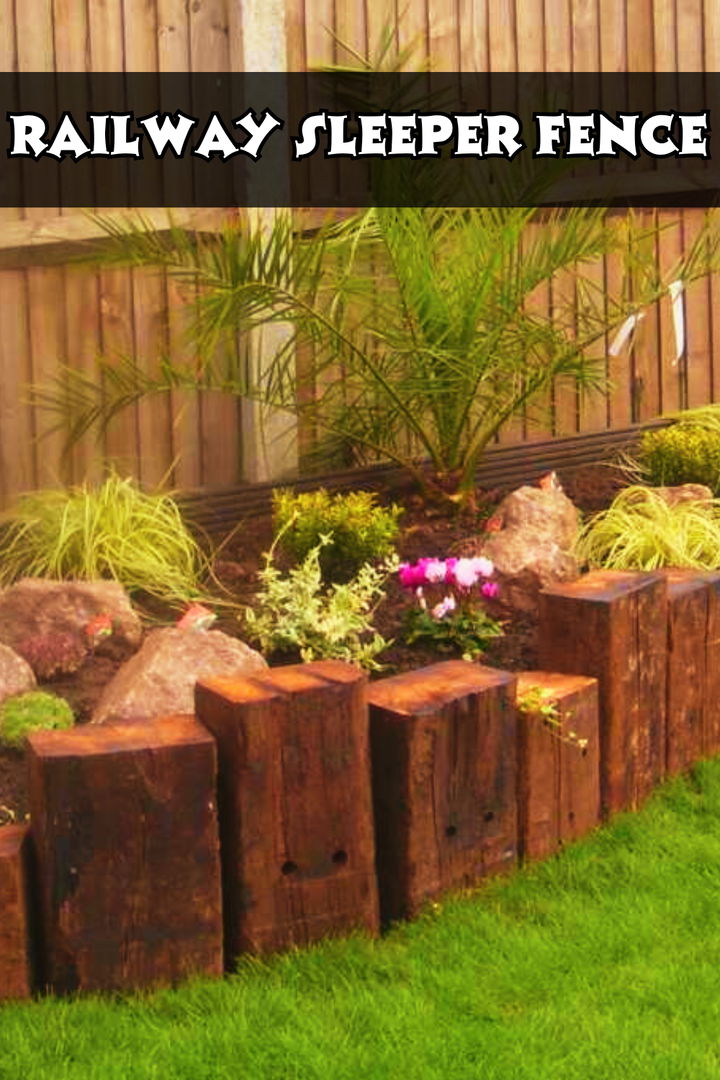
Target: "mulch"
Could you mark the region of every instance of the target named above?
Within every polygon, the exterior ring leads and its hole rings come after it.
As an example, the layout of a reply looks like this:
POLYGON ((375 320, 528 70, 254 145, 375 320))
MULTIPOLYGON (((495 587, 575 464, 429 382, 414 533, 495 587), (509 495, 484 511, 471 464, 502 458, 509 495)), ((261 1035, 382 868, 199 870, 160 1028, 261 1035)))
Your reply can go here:
MULTIPOLYGON (((500 489, 484 493, 476 517, 459 518, 428 511, 411 491, 392 494, 404 507, 398 548, 401 559, 412 562, 423 556, 446 557, 461 542, 482 530, 482 522, 507 492, 500 489)), ((273 538, 269 517, 251 517, 243 521, 221 551, 215 565, 217 576, 236 602, 251 605, 257 586, 256 572, 273 538)), ((425 666, 440 659, 435 651, 419 644, 409 646, 402 641, 401 631, 410 600, 397 581, 390 581, 385 599, 376 611, 376 630, 393 644, 377 658, 384 664, 383 675, 425 666)), ((102 690, 126 657, 116 650, 113 655, 92 655, 76 673, 38 686, 68 699, 80 724, 88 721, 102 690)), ((529 670, 536 666, 536 627, 533 619, 498 609, 504 624, 504 636, 492 642, 482 662, 506 670, 529 670)), ((604 465, 585 466, 562 479, 565 492, 582 511, 589 512, 606 507, 623 484, 622 475, 604 465)), ((24 820, 29 813, 25 755, 22 751, 0 750, 0 824, 24 820)), ((139 598, 154 623, 172 624, 178 614, 147 597, 139 598)), ((221 615, 215 626, 236 636, 243 636, 236 616, 221 615)), ((293 662, 292 656, 269 657, 270 662, 293 662)))

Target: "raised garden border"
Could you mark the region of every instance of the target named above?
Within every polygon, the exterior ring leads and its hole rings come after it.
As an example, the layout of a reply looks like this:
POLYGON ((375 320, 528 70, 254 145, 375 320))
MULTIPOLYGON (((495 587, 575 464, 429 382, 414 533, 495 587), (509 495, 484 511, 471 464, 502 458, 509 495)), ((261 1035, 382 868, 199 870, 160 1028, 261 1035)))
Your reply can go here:
POLYGON ((720 575, 670 571, 651 574, 599 571, 543 593, 540 610, 541 671, 519 675, 461 661, 449 661, 368 684, 364 672, 335 660, 275 668, 252 678, 209 679, 196 687, 196 716, 168 717, 133 725, 91 726, 30 736, 31 824, 0 829, 0 999, 50 992, 125 991, 175 983, 192 974, 219 976, 243 953, 277 951, 359 928, 373 935, 394 918, 412 917, 427 901, 530 860, 550 856, 615 811, 636 808, 662 779, 720 750, 720 698, 716 692, 720 575), (580 744, 559 740, 538 715, 517 714, 518 682, 521 692, 534 685, 551 697, 580 744))

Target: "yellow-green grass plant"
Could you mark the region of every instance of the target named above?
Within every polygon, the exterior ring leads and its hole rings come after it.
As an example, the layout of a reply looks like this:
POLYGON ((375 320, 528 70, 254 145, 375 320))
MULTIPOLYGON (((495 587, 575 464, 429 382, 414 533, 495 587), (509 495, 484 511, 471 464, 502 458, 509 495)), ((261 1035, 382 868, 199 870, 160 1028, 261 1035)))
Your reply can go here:
POLYGON ((683 567, 701 570, 711 570, 720 566, 720 500, 680 502, 673 505, 651 488, 640 485, 630 485, 618 494, 609 508, 592 516, 581 529, 576 546, 576 553, 580 563, 590 567, 623 570, 653 570, 662 567, 683 567))
POLYGON ((200 582, 210 563, 183 520, 176 502, 168 493, 144 493, 131 478, 122 478, 113 472, 98 487, 86 484, 65 490, 44 490, 21 495, 14 506, 0 516, 0 584, 7 585, 23 577, 45 577, 57 580, 83 580, 114 579, 130 593, 140 591, 170 603, 180 604, 203 597, 200 582))

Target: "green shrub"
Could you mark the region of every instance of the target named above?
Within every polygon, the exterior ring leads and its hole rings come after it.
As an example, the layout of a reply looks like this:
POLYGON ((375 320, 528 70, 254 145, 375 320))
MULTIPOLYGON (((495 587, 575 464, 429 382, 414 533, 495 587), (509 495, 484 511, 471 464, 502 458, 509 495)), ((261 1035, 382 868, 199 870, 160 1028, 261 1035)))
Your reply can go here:
POLYGON ((576 553, 580 561, 594 567, 623 570, 652 570, 662 567, 685 567, 704 570, 720 567, 720 503, 716 500, 709 505, 698 501, 681 502, 671 506, 651 488, 634 484, 620 492, 608 509, 592 516, 581 529, 576 546, 576 553))
POLYGON ((274 490, 273 495, 273 524, 283 550, 297 563, 301 563, 313 548, 318 546, 322 537, 331 537, 330 541, 321 545, 320 566, 325 581, 346 581, 359 571, 363 564, 390 556, 395 548, 394 542, 399 530, 398 519, 403 510, 396 505, 387 508, 377 505, 375 494, 366 491, 332 494, 322 488, 312 492, 296 494, 288 490, 274 490))
POLYGON ((390 644, 374 631, 372 619, 375 609, 385 594, 383 586, 389 575, 397 570, 397 559, 393 556, 378 568, 365 563, 348 583, 323 585, 320 556, 325 539, 319 544, 310 550, 300 565, 283 574, 274 566, 272 549, 266 556, 266 566, 258 573, 263 586, 256 598, 255 607, 246 609, 245 619, 248 630, 264 651, 297 649, 302 660, 341 659, 368 668, 380 668, 374 657, 390 644))
POLYGON ((688 423, 676 423, 666 428, 645 432, 642 437, 638 459, 644 477, 650 485, 676 485, 688 483, 705 484, 716 494, 720 494, 720 431, 688 423))
POLYGON ((22 747, 28 735, 36 731, 71 728, 74 723, 74 714, 68 702, 56 695, 40 691, 32 691, 5 700, 0 706, 0 742, 9 747, 18 748, 22 747))
POLYGON ((130 592, 141 590, 169 602, 184 603, 200 596, 199 579, 206 562, 198 545, 183 522, 177 504, 169 494, 145 494, 130 480, 112 474, 98 487, 85 485, 67 490, 46 490, 22 495, 14 506, 0 517, 1 536, 0 583, 7 584, 24 576, 88 580, 108 578, 118 581, 130 592))

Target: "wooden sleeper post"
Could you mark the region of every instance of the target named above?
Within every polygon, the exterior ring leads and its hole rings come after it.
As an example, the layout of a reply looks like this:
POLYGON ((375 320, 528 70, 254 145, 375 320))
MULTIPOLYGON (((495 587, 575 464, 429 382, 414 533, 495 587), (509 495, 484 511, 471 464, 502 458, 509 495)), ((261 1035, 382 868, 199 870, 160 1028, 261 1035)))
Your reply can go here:
POLYGON ((151 721, 35 733, 28 741, 32 839, 36 850, 44 947, 44 984, 54 992, 125 990, 173 983, 192 974, 219 975, 223 972, 219 849, 215 796, 216 753, 213 738, 193 717, 175 716, 151 721))
POLYGON ((459 660, 443 662, 371 683, 369 690, 377 860, 382 920, 386 922, 413 915, 426 901, 449 889, 473 885, 484 877, 513 868, 517 856, 515 675, 459 660))
POLYGON ((524 861, 546 858, 556 853, 563 845, 580 837, 598 825, 600 818, 598 692, 598 680, 582 676, 536 671, 519 674, 517 686, 518 702, 527 692, 537 691, 541 700, 554 704, 561 727, 553 728, 538 712, 518 711, 518 826, 520 858, 524 861), (576 737, 575 741, 568 739, 571 730, 576 737))
POLYGON ((555 585, 539 593, 539 664, 543 669, 596 677, 599 682, 600 702, 601 798, 603 815, 638 806, 665 775, 667 634, 667 586, 663 573, 638 573, 619 571, 593 571, 570 583, 555 585))
POLYGON ((374 934, 379 928, 375 866, 365 673, 347 663, 331 660, 274 668, 250 677, 204 679, 196 687, 196 714, 216 737, 219 756, 219 798, 227 959, 230 967, 241 953, 276 951, 358 928, 374 934))
POLYGON ((29 867, 30 863, 30 843, 29 830, 26 825, 9 825, 0 828, 0 1000, 29 997, 33 989, 33 958, 36 952, 36 943, 31 940, 29 867))

